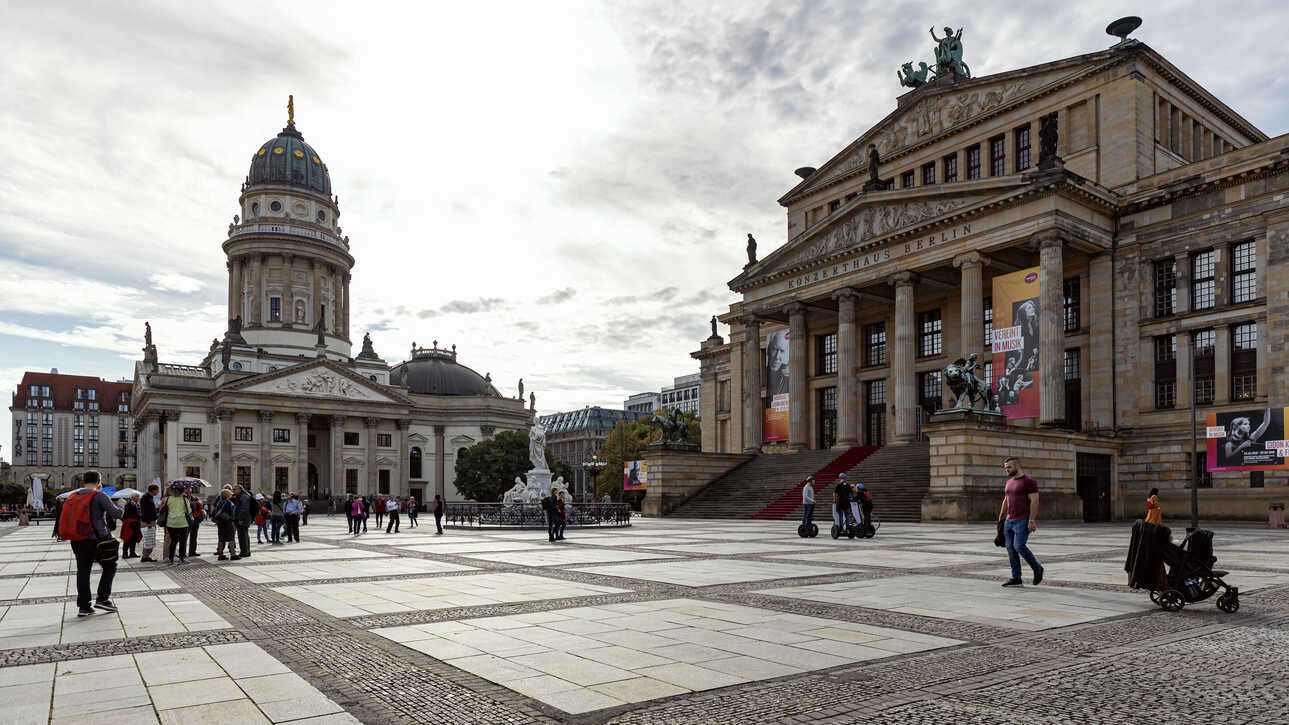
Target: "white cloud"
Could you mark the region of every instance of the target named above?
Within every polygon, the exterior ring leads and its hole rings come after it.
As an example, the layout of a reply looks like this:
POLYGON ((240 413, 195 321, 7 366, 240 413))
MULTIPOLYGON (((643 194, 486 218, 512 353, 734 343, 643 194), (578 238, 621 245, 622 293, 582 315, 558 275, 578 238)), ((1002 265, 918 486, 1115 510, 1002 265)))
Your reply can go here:
POLYGON ((173 272, 158 272, 152 274, 149 278, 154 288, 161 291, 196 292, 204 286, 202 282, 192 277, 173 272))

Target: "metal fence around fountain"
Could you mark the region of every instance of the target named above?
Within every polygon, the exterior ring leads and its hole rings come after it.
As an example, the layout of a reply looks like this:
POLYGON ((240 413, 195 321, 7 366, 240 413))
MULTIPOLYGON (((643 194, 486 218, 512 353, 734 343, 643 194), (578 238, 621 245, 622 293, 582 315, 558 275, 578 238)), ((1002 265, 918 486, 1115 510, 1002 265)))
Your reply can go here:
MULTIPOLYGON (((546 529, 546 513, 539 503, 485 503, 463 502, 446 504, 445 526, 457 528, 525 528, 546 529)), ((628 503, 579 503, 566 505, 566 528, 607 527, 630 527, 631 509, 628 503)))

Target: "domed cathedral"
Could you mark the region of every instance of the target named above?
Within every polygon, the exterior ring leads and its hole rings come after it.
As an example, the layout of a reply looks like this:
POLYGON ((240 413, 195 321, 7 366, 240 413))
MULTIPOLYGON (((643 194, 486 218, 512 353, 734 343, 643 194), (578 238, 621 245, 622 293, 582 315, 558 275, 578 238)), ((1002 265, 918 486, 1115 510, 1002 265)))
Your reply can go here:
POLYGON ((251 491, 296 491, 315 499, 348 494, 389 494, 415 497, 419 505, 438 494, 450 501, 462 498, 453 485, 456 460, 464 449, 501 431, 527 429, 534 415, 520 399, 501 396, 490 380, 459 362, 456 346, 412 347, 407 360, 391 367, 376 351, 371 335, 363 335, 358 355, 352 355, 349 293, 354 256, 338 222, 340 211, 325 161, 296 128, 292 98, 285 127, 255 151, 224 246, 228 272, 228 327, 196 365, 161 362, 150 326, 146 329, 142 360, 136 363, 133 391, 140 482, 163 481, 191 474, 216 484, 239 483, 251 491))

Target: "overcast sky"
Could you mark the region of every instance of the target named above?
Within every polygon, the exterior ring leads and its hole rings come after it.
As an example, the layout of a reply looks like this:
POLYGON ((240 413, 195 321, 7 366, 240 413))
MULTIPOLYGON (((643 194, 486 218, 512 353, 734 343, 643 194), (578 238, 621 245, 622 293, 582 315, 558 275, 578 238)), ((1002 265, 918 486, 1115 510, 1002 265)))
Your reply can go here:
MULTIPOLYGON (((965 59, 978 77, 1105 48, 1107 22, 1132 11, 1146 18, 1137 36, 1273 137, 1285 131, 1288 46, 1274 35, 1289 16, 1279 2, 1243 2, 1236 13, 1223 3, 1020 2, 970 6, 960 2, 734 2, 294 3, 0 2, 0 290, 0 390, 12 391, 25 369, 130 378, 150 319, 162 361, 194 364, 226 326, 226 272, 221 248, 252 153, 284 125, 286 96, 294 93, 297 127, 328 164, 354 257, 351 322, 355 342, 369 330, 378 353, 392 363, 406 358, 411 342, 457 344, 461 362, 491 376, 508 395, 522 375, 544 414, 591 404, 619 406, 627 394, 657 388, 698 369, 689 354, 708 333, 708 319, 735 299, 724 284, 741 270, 746 232, 757 235, 763 256, 785 241, 786 216, 775 200, 794 184, 793 168, 821 164, 894 108, 899 64, 932 58, 928 26, 964 26, 965 59)), ((11 457, 10 416, 0 416, 0 456, 11 457)))

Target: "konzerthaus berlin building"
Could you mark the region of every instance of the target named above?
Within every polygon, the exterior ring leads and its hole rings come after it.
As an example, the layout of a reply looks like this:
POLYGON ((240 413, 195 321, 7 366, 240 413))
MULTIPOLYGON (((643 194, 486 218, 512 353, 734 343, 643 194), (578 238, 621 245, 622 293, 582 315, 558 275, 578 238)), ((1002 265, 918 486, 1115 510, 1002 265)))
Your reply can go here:
POLYGON ((453 485, 459 452, 501 430, 528 428, 534 415, 521 400, 501 396, 489 379, 458 362, 456 346, 413 346, 408 359, 391 366, 378 356, 368 336, 354 356, 350 324, 351 245, 338 224, 339 209, 326 165, 297 129, 292 118, 279 134, 255 150, 223 248, 227 257, 229 327, 196 366, 161 362, 149 328, 142 362, 137 362, 132 393, 140 483, 192 474, 217 483, 238 483, 257 491, 298 491, 314 498, 347 493, 413 495, 421 504, 438 493, 450 501, 463 498, 453 485))
POLYGON ((1283 416, 1289 397, 1285 366, 1289 327, 1289 136, 1269 137, 1151 48, 1129 39, 1109 49, 1031 67, 973 78, 947 73, 901 95, 894 111, 819 167, 797 170, 802 180, 778 201, 787 209, 787 242, 748 266, 728 286, 743 297, 720 318, 731 327, 729 342, 713 335, 695 354, 703 371, 703 451, 741 453, 930 442, 931 478, 923 504, 923 518, 995 518, 1001 498, 1001 458, 1018 454, 1044 489, 1044 517, 1094 519, 1142 516, 1147 489, 1158 486, 1173 518, 1188 511, 1194 403, 1202 516, 1249 518, 1265 516, 1268 502, 1287 500, 1289 470, 1211 471, 1214 430, 1244 429, 1218 441, 1219 464, 1230 469, 1241 439, 1283 466, 1283 416), (941 412, 954 402, 942 372, 949 363, 977 352, 993 406, 1007 416, 941 412), (994 320, 1012 328, 1008 335, 1035 352, 999 355, 994 320), (1028 280, 1033 292, 996 300, 999 291, 1028 280))

